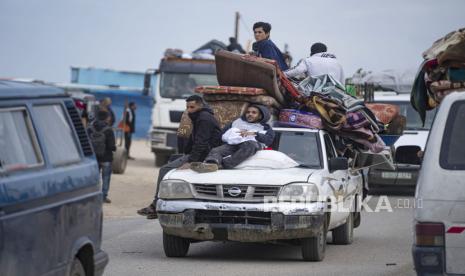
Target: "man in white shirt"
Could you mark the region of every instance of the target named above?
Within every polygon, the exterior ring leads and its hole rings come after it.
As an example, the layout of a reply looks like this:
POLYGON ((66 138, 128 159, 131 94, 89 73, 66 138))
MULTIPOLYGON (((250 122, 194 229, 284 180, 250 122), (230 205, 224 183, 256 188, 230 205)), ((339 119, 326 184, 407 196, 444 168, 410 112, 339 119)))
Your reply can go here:
POLYGON ((306 73, 307 76, 316 76, 323 75, 327 74, 332 76, 336 80, 343 84, 345 83, 343 69, 341 65, 337 60, 335 55, 327 52, 327 48, 325 44, 321 43, 316 43, 311 46, 311 52, 310 57, 300 60, 297 65, 290 69, 285 71, 284 73, 288 78, 297 76, 306 73))

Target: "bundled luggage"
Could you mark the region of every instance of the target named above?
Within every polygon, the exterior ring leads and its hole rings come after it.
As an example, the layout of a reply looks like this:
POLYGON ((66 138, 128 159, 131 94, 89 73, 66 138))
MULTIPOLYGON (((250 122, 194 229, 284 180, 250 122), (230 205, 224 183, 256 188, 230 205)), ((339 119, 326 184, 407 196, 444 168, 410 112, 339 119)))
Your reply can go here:
POLYGON ((465 90, 465 28, 450 33, 433 43, 431 47, 423 53, 424 62, 421 65, 415 80, 411 95, 411 100, 412 106, 417 110, 424 123, 426 111, 437 107, 446 96, 453 91, 461 92, 465 90))
MULTIPOLYGON (((391 123, 399 112, 395 107, 375 106, 373 112, 359 99, 346 93, 344 87, 328 75, 319 76, 315 78, 309 77, 300 83, 294 83, 285 77, 274 61, 252 56, 238 54, 219 50, 215 54, 216 68, 219 86, 198 86, 195 91, 201 94, 213 110, 216 117, 222 127, 240 116, 250 104, 261 104, 268 107, 275 120, 279 121, 279 125, 307 128, 324 129, 341 138, 351 142, 355 148, 376 153, 384 149, 385 144, 378 134, 381 131, 386 131, 385 125, 391 123)), ((191 133, 191 122, 185 113, 182 117, 178 135, 186 138, 191 133)))

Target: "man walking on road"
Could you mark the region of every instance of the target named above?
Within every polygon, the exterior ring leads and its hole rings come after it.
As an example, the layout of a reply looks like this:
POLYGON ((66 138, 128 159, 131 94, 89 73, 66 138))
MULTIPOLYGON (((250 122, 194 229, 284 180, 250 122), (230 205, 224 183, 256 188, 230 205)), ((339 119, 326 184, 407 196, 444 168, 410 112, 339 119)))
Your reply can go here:
POLYGON ((192 132, 185 148, 185 155, 161 167, 159 171, 157 182, 157 186, 154 200, 150 205, 137 211, 138 214, 145 216, 149 219, 157 219, 156 208, 156 203, 158 196, 159 185, 163 178, 170 170, 178 168, 181 169, 189 169, 191 162, 202 162, 211 150, 215 147, 221 145, 221 130, 219 124, 213 115, 213 111, 207 106, 202 97, 197 95, 193 95, 186 99, 186 110, 192 122, 193 126, 192 132))
POLYGON ((101 174, 102 180, 102 187, 103 199, 104 203, 111 203, 111 201, 108 197, 108 192, 109 192, 112 169, 113 153, 116 149, 114 132, 111 126, 109 125, 111 118, 108 112, 101 109, 97 114, 96 120, 90 125, 88 129, 88 133, 94 149, 101 174))
POLYGON ((126 108, 125 117, 126 115, 125 121, 126 123, 129 127, 128 131, 125 132, 125 147, 127 152, 128 158, 128 159, 132 160, 136 159, 130 155, 130 150, 132 139, 132 134, 135 133, 136 121, 136 115, 135 111, 137 107, 135 103, 134 102, 130 102, 127 109, 126 108))

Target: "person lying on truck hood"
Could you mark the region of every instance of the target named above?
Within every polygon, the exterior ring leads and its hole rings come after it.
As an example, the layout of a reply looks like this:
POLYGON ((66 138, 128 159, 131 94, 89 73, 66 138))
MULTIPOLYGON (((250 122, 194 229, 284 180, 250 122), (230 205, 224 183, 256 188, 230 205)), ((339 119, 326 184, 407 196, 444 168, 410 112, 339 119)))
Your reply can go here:
POLYGON ((252 47, 255 54, 260 57, 275 60, 278 64, 281 70, 283 71, 288 69, 285 59, 282 53, 278 47, 270 40, 270 36, 271 26, 269 23, 263 22, 258 22, 253 25, 254 36, 256 41, 253 43, 252 47))
POLYGON ((188 169, 191 162, 202 162, 208 154, 210 150, 222 144, 221 139, 221 129, 218 122, 214 116, 212 111, 201 97, 197 95, 192 95, 186 99, 186 110, 192 122, 193 127, 192 132, 185 148, 184 155, 173 161, 166 164, 160 168, 157 182, 157 186, 154 200, 150 205, 137 211, 138 214, 145 216, 149 219, 157 219, 156 208, 156 203, 158 196, 159 185, 163 178, 170 170, 178 168, 183 169, 188 169))
POLYGON ((288 78, 297 76, 303 74, 313 77, 327 74, 331 76, 342 84, 345 84, 343 69, 341 64, 337 60, 335 55, 327 52, 327 48, 325 44, 317 42, 311 46, 311 50, 310 57, 308 57, 299 61, 296 66, 284 72, 284 73, 288 78))
POLYGON ((191 169, 200 173, 213 172, 221 168, 232 169, 263 148, 272 144, 274 139, 275 134, 268 122, 270 118, 270 114, 268 108, 262 105, 255 104, 248 107, 246 111, 242 116, 226 126, 223 130, 222 140, 226 143, 223 145, 215 148, 209 153, 204 162, 199 162, 191 163, 191 169))

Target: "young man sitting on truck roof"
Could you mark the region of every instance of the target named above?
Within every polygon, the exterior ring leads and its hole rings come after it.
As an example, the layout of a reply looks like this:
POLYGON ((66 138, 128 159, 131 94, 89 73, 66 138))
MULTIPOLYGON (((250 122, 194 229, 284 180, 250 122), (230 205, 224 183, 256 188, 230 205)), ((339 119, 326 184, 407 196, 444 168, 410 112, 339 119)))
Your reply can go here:
POLYGON ((259 150, 272 144, 275 135, 273 130, 267 122, 270 118, 270 114, 268 108, 262 105, 255 104, 248 107, 244 115, 226 126, 223 130, 222 139, 226 144, 215 148, 210 152, 203 163, 191 163, 191 169, 200 173, 213 172, 221 168, 232 169, 248 158, 252 156, 259 150))
POLYGON ((334 79, 338 81, 342 84, 345 82, 344 77, 343 69, 341 64, 337 60, 335 55, 327 52, 327 48, 325 44, 321 43, 314 43, 311 47, 310 57, 308 57, 299 61, 296 66, 284 72, 287 77, 295 77, 304 73, 308 76, 317 76, 326 74, 331 75, 334 79))
POLYGON ((218 122, 213 115, 213 111, 207 106, 202 97, 196 95, 192 95, 186 99, 186 110, 192 122, 193 126, 192 132, 190 136, 184 151, 185 155, 161 167, 159 171, 157 182, 157 186, 154 200, 149 206, 137 211, 138 214, 145 216, 149 219, 157 219, 156 208, 156 204, 158 193, 159 185, 163 178, 170 170, 178 168, 183 169, 188 169, 191 162, 202 162, 211 150, 215 147, 221 145, 221 129, 218 122))
POLYGON ((270 40, 270 36, 271 26, 269 23, 263 22, 258 22, 253 25, 254 36, 256 41, 252 46, 253 50, 257 56, 264 58, 275 60, 282 71, 289 69, 282 53, 276 45, 270 40))

